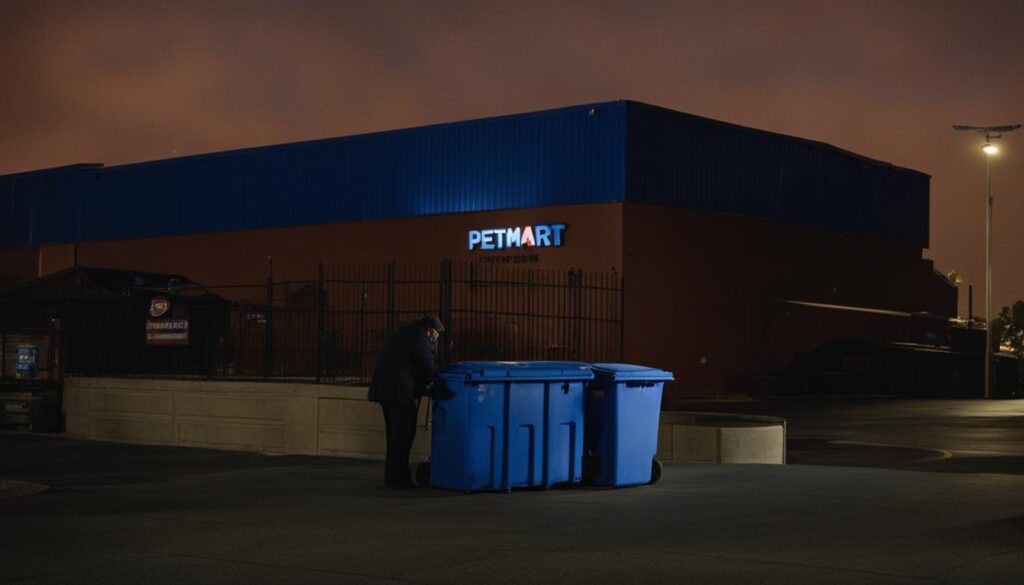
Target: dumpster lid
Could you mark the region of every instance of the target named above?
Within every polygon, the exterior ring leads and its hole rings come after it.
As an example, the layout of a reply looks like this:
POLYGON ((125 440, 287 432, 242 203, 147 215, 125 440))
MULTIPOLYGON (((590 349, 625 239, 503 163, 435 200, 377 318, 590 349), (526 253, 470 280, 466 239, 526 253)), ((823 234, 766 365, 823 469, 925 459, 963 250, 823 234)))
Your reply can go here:
POLYGON ((589 364, 581 362, 532 361, 528 362, 472 361, 453 363, 442 370, 442 374, 450 374, 465 376, 467 381, 474 382, 492 381, 531 380, 541 381, 548 380, 592 380, 594 376, 589 364))
POLYGON ((591 364, 596 378, 600 380, 631 381, 671 381, 675 378, 672 373, 661 369, 632 364, 608 363, 591 364))

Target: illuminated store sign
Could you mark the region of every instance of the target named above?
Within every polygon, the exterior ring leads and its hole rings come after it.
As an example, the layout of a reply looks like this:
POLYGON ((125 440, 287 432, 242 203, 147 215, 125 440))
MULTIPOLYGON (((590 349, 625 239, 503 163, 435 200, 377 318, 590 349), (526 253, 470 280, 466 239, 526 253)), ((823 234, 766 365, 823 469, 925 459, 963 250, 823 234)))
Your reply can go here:
POLYGON ((470 230, 468 234, 468 242, 469 250, 497 250, 538 247, 561 247, 563 243, 563 233, 566 228, 566 224, 546 224, 532 226, 470 230))

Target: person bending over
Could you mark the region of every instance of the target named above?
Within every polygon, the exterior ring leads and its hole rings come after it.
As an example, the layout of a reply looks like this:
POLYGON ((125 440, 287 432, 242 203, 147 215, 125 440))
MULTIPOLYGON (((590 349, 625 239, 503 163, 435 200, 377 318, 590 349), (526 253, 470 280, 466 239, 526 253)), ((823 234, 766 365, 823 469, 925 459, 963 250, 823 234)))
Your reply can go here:
POLYGON ((437 317, 429 315, 401 328, 391 335, 380 350, 368 393, 368 400, 381 404, 386 430, 386 448, 385 485, 394 488, 417 488, 410 475, 409 457, 415 436, 419 397, 429 395, 436 374, 435 363, 435 349, 438 337, 446 329, 437 317))

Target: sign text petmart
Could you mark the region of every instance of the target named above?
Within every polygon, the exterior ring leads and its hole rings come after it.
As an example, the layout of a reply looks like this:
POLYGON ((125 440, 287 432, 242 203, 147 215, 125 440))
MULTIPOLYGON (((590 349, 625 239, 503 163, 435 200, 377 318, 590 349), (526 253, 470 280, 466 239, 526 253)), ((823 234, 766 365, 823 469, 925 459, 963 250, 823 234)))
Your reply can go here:
POLYGON ((468 242, 469 250, 496 250, 539 247, 561 247, 564 242, 564 232, 567 224, 540 224, 542 225, 472 230, 468 231, 468 242))

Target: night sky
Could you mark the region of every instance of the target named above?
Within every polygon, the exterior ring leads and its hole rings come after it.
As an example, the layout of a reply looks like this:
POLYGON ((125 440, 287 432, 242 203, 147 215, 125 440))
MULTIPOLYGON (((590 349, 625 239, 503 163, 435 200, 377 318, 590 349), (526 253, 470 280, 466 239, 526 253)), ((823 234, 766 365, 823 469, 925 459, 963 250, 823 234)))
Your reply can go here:
MULTIPOLYGON (((79 162, 123 163, 235 148, 321 138, 617 99, 631 99, 744 125, 814 139, 932 175, 931 248, 926 254, 943 273, 954 267, 964 273, 960 314, 966 313, 966 283, 975 283, 975 313, 983 314, 985 161, 979 137, 953 132, 951 124, 985 125, 1024 122, 1024 1, 758 2, 368 2, 0 2, 0 174, 79 162)), ((993 169, 996 210, 994 250, 995 308, 1024 297, 1024 250, 1018 235, 1024 212, 1024 129, 1007 136, 993 169)))

